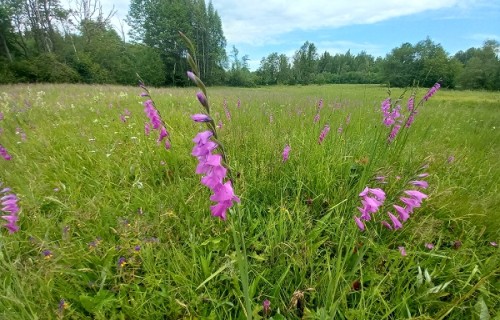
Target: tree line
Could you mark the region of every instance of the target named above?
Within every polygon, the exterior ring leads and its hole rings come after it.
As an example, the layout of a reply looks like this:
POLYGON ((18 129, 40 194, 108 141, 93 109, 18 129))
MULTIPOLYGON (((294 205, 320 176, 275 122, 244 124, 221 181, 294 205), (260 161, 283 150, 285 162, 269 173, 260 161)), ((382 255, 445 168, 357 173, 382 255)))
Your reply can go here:
POLYGON ((275 52, 263 57, 257 70, 250 72, 248 55, 240 56, 238 49, 233 46, 228 56, 221 19, 211 2, 207 3, 203 0, 131 0, 126 23, 132 28, 127 41, 122 27, 118 32, 110 23, 114 11, 104 13, 98 0, 73 0, 69 8, 64 8, 58 0, 0 0, 0 83, 35 82, 102 83, 132 85, 137 84, 137 73, 151 86, 180 86, 189 85, 187 77, 186 50, 178 31, 187 35, 196 46, 200 75, 207 84, 238 86, 349 83, 388 84, 394 87, 403 87, 417 83, 422 86, 431 86, 438 78, 443 86, 450 88, 500 90, 500 75, 499 42, 492 40, 486 41, 481 48, 470 48, 452 55, 448 54, 443 47, 428 38, 415 44, 405 43, 394 49, 384 57, 375 57, 364 51, 354 55, 350 52, 332 54, 328 52, 319 53, 314 43, 306 42, 291 57, 275 52))

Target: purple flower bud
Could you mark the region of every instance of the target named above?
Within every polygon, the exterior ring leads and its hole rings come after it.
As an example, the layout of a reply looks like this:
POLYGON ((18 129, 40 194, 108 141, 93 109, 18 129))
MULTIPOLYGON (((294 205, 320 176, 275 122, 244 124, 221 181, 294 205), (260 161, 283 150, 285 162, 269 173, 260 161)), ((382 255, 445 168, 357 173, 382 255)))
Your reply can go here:
POLYGON ((206 97, 203 92, 199 91, 197 94, 197 97, 202 106, 205 106, 203 107, 208 108, 208 102, 206 97))
POLYGON ((403 257, 407 256, 407 254, 405 248, 406 247, 400 246, 398 248, 400 252, 400 253, 403 257))
POLYGON ((210 122, 212 120, 211 117, 205 114, 195 114, 191 116, 191 119, 196 122, 210 122))
POLYGON ((196 75, 192 72, 191 71, 187 71, 187 74, 188 78, 196 84, 197 84, 197 79, 196 75))

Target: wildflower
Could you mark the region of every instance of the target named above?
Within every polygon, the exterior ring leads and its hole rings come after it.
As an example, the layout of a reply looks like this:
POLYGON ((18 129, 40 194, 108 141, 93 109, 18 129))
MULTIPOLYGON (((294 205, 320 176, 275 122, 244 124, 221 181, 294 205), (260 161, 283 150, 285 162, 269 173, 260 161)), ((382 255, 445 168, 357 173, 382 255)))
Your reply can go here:
POLYGON ((425 243, 425 247, 430 250, 432 250, 434 248, 434 244, 432 243, 425 243))
POLYGON ((0 191, 0 195, 5 194, 0 199, 1 206, 0 211, 8 214, 0 216, 8 223, 3 226, 8 229, 9 233, 13 233, 19 230, 19 226, 16 224, 19 218, 18 214, 20 210, 17 203, 18 199, 16 195, 10 192, 10 188, 5 188, 0 191))
POLYGON ((401 207, 402 206, 394 205, 393 206, 398 214, 401 220, 404 222, 409 219, 409 213, 406 209, 401 207))
POLYGON ((150 133, 151 129, 151 127, 149 122, 145 122, 144 127, 144 132, 147 137, 150 133))
POLYGON ((283 160, 283 162, 286 162, 288 160, 290 151, 291 151, 291 147, 287 144, 284 149, 282 154, 283 160))
POLYGON ((319 122, 320 118, 320 113, 318 112, 315 116, 313 120, 314 124, 315 123, 319 122))
POLYGON ((237 101, 237 108, 240 108, 241 106, 241 102, 239 98, 237 101))
POLYGON ((494 247, 498 247, 498 243, 493 241, 489 243, 490 245, 494 247))
POLYGON ((388 215, 391 220, 392 224, 393 224, 393 228, 396 230, 402 228, 402 224, 401 223, 396 216, 395 216, 390 212, 388 212, 388 215))
POLYGON ((401 125, 397 124, 395 125, 394 125, 390 133, 388 138, 388 142, 390 143, 394 141, 401 127, 401 125))
POLYGON ((199 91, 196 95, 197 95, 197 98, 201 105, 207 109, 208 109, 208 104, 207 99, 203 92, 199 91))
POLYGON ((366 187, 359 195, 363 199, 361 200, 363 207, 358 207, 358 209, 361 213, 361 219, 368 221, 371 220, 371 215, 369 214, 377 212, 379 208, 383 203, 385 199, 385 193, 382 189, 378 188, 370 188, 366 187))
POLYGON ((119 268, 123 268, 127 263, 126 259, 124 257, 120 257, 118 260, 117 264, 119 268))
POLYGON ((226 118, 229 120, 227 121, 231 121, 231 115, 229 109, 227 105, 227 102, 224 98, 223 107, 225 112, 226 118))
POLYGON ((163 125, 160 130, 159 138, 158 138, 157 142, 160 143, 163 139, 169 135, 169 134, 165 127, 163 125))
POLYGON ((400 252, 400 253, 403 257, 407 256, 407 254, 404 246, 399 246, 398 248, 400 252))
POLYGON ((274 119, 273 120, 273 116, 271 113, 269 117, 269 122, 272 123, 273 123, 274 119))
POLYGON ((162 125, 160 116, 157 110, 154 106, 152 100, 148 100, 144 102, 144 107, 145 105, 144 111, 150 120, 151 123, 153 127, 153 129, 159 129, 161 125, 162 125))
POLYGON ((140 245, 136 245, 134 248, 134 250, 137 254, 141 249, 141 246, 140 245))
POLYGON ((61 316, 62 316, 62 315, 64 311, 64 310, 69 308, 69 304, 63 299, 60 299, 58 306, 58 311, 61 316))
POLYGON ((428 101, 428 99, 434 95, 437 90, 441 87, 439 83, 435 83, 428 91, 425 95, 423 99, 424 101, 428 101))
POLYGON ((414 199, 420 202, 425 198, 429 197, 428 196, 419 191, 415 190, 407 190, 403 192, 405 193, 414 199))
POLYGON ((330 130, 330 126, 327 124, 326 124, 320 134, 318 141, 319 144, 321 144, 330 130))
POLYGON ((191 116, 191 119, 196 122, 209 122, 213 120, 208 115, 204 114, 203 114, 195 114, 191 116))
POLYGON ((407 107, 408 111, 412 112, 414 110, 414 106, 415 96, 413 95, 412 94, 408 100, 407 105, 407 107))
POLYGON ((266 298, 263 302, 263 310, 265 315, 268 315, 270 311, 270 304, 271 304, 269 300, 267 299, 266 298))
POLYGON ((418 180, 416 181, 411 181, 410 184, 411 184, 418 187, 425 189, 428 188, 428 182, 422 180, 418 180))
POLYGON ((11 156, 7 151, 5 147, 3 147, 0 143, 0 156, 4 158, 6 160, 11 160, 12 157, 11 156))
POLYGON ((218 128, 216 129, 221 129, 223 127, 223 123, 222 120, 219 120, 219 121, 216 127, 218 128))
POLYGON ((44 257, 44 259, 48 260, 52 258, 53 256, 53 252, 52 254, 51 250, 44 250, 42 253, 42 254, 44 257))
POLYGON ((454 162, 455 158, 453 155, 450 155, 447 160, 447 163, 450 164, 450 163, 454 162))
POLYGON ((355 221, 358 227, 361 231, 364 231, 365 230, 365 226, 363 222, 359 217, 355 216, 354 217, 355 221))
POLYGON ((386 228, 390 230, 393 230, 392 226, 386 221, 381 221, 381 224, 386 228))
POLYGON ((318 103, 318 111, 322 109, 323 107, 323 99, 320 99, 318 103))

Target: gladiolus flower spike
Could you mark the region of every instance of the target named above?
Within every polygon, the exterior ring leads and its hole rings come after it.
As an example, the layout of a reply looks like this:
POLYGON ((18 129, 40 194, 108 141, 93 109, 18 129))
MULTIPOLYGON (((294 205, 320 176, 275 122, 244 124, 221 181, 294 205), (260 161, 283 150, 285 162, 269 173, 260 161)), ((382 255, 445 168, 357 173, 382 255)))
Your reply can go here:
MULTIPOLYGON (((392 206, 397 214, 397 216, 390 212, 388 212, 388 216, 392 224, 392 225, 386 221, 381 221, 380 223, 389 230, 396 230, 402 228, 404 223, 409 219, 415 208, 417 208, 421 206, 423 200, 427 198, 427 195, 418 190, 406 190, 402 193, 405 195, 399 198, 402 204, 393 204, 392 206)), ((368 221, 372 220, 373 216, 383 204, 386 198, 385 192, 379 188, 372 188, 366 187, 359 195, 361 198, 362 207, 357 207, 361 214, 360 217, 354 217, 356 224, 361 231, 364 231, 365 227, 365 223, 362 221, 368 221)), ((414 181, 410 181, 409 185, 419 188, 424 189, 428 188, 428 183, 423 180, 418 180, 414 181)), ((428 173, 421 173, 416 176, 421 179, 427 177, 428 173)))
POLYGON ((0 217, 8 222, 3 226, 8 229, 9 233, 16 233, 19 229, 17 222, 19 219, 18 212, 19 214, 20 209, 17 203, 18 199, 16 195, 12 193, 10 188, 3 188, 0 192, 0 212, 7 214, 3 215, 0 217))
POLYGON ((150 99, 144 101, 144 111, 146 115, 149 119, 149 123, 145 123, 145 135, 149 135, 151 130, 151 129, 155 130, 159 132, 159 136, 156 143, 160 144, 163 140, 165 149, 169 150, 171 147, 170 135, 166 128, 168 128, 166 124, 163 120, 154 102, 150 96, 149 92, 143 83, 141 81, 140 86, 145 92, 147 94, 141 94, 141 95, 150 99))
MULTIPOLYGON (((224 165, 226 158, 224 150, 217 138, 217 133, 214 120, 210 116, 210 109, 209 102, 206 95, 206 90, 203 84, 194 72, 189 71, 188 76, 202 91, 197 92, 197 99, 206 111, 206 114, 195 114, 191 116, 193 121, 201 123, 206 123, 208 130, 198 133, 193 140, 195 144, 191 154, 199 160, 195 173, 203 175, 201 179, 201 183, 210 189, 213 193, 209 199, 217 204, 210 206, 211 216, 218 217, 225 221, 227 217, 227 210, 233 206, 234 202, 240 202, 239 197, 235 195, 232 184, 232 180, 228 178, 229 170, 224 165), (214 153, 216 150, 220 150, 221 154, 214 153)), ((230 111, 226 110, 226 116, 230 111)), ((231 119, 229 114, 228 119, 231 119)))

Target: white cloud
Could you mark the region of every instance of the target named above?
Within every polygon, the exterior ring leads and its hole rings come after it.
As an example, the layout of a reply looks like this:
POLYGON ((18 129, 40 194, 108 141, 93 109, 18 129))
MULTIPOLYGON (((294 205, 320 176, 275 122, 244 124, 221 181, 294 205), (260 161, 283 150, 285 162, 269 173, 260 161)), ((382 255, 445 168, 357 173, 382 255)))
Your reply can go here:
POLYGON ((470 35, 467 38, 474 40, 481 41, 483 42, 487 40, 493 40, 500 41, 500 35, 498 34, 491 34, 478 33, 470 35))
POLYGON ((433 10, 452 7, 469 5, 472 0, 443 0, 439 1, 431 0, 408 1, 392 0, 360 0, 342 1, 320 0, 297 0, 293 1, 277 0, 258 1, 254 0, 240 0, 236 2, 232 0, 213 0, 213 4, 221 17, 225 35, 229 43, 255 45, 269 44, 270 41, 279 41, 280 35, 299 30, 317 30, 323 28, 333 28, 357 24, 370 24, 397 17, 433 10))

